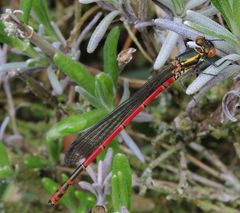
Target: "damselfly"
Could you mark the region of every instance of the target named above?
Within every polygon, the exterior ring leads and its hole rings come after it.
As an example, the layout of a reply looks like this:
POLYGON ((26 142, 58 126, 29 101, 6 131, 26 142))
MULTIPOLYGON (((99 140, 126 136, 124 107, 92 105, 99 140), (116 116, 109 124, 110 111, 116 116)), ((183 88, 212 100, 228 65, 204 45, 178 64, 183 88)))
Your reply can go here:
POLYGON ((121 104, 108 115, 95 125, 83 132, 74 140, 66 154, 65 159, 66 164, 73 165, 80 162, 81 159, 86 159, 74 171, 65 183, 64 182, 55 193, 50 197, 49 204, 56 205, 67 190, 76 180, 81 171, 87 167, 114 138, 116 136, 127 126, 129 122, 147 106, 156 96, 184 74, 190 70, 195 69, 204 62, 215 56, 216 50, 212 42, 202 37, 198 37, 195 42, 195 46, 188 51, 180 55, 167 66, 165 66, 161 72, 157 74, 145 83, 143 87, 139 90, 130 98, 121 104))

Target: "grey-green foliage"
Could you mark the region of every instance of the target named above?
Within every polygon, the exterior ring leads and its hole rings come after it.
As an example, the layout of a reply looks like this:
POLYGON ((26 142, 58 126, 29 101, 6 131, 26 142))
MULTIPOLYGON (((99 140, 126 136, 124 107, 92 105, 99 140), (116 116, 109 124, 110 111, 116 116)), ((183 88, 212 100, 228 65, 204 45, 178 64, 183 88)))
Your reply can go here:
POLYGON ((115 211, 120 211, 121 207, 124 207, 130 210, 131 206, 132 183, 132 179, 131 170, 128 159, 127 158, 124 154, 119 153, 114 157, 113 161, 112 170, 112 200, 113 206, 115 211))

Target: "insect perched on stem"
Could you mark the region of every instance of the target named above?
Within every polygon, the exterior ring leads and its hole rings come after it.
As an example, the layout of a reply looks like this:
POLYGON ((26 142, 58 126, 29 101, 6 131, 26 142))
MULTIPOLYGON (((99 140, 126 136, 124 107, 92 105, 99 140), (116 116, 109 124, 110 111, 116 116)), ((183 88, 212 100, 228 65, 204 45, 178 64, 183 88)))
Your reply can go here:
POLYGON ((95 125, 83 132, 74 140, 66 154, 65 159, 66 164, 73 165, 80 162, 81 158, 86 160, 78 166, 64 184, 50 197, 49 204, 56 205, 67 190, 76 180, 81 171, 87 167, 105 148, 128 124, 133 118, 137 115, 159 94, 184 74, 193 69, 197 68, 206 60, 210 59, 216 55, 216 50, 212 42, 202 37, 198 37, 195 42, 195 46, 188 51, 181 54, 168 65, 163 68, 161 72, 158 73, 144 84, 145 85, 131 97, 117 107, 108 115, 95 125))

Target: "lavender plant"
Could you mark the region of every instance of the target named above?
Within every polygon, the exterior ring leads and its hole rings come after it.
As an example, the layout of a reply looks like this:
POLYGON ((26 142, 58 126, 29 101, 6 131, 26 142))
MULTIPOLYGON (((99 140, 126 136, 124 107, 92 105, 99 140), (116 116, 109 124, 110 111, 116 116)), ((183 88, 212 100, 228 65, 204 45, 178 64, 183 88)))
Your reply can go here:
POLYGON ((92 184, 89 183, 85 181, 80 181, 79 184, 82 189, 86 190, 95 195, 97 200, 96 202, 96 206, 105 206, 106 198, 108 192, 109 186, 109 181, 111 177, 112 173, 111 174, 110 170, 112 155, 112 149, 109 149, 107 153, 106 154, 105 158, 102 162, 101 159, 98 164, 98 171, 97 175, 91 167, 89 167, 87 168, 87 172, 91 178, 93 182, 92 184))
MULTIPOLYGON (((154 70, 160 69, 173 57, 173 53, 186 51, 185 39, 195 40, 197 36, 203 36, 212 41, 218 50, 218 54, 221 58, 203 71, 199 75, 186 89, 187 95, 194 95, 185 110, 191 114, 202 97, 209 96, 209 91, 226 79, 231 78, 239 73, 239 11, 240 5, 239 1, 203 0, 156 0, 152 1, 110 0, 83 0, 75 1, 75 7, 70 7, 65 16, 61 16, 62 23, 70 13, 75 15, 75 23, 68 39, 61 29, 52 19, 46 1, 23 0, 19 2, 21 11, 8 9, 2 14, 0 24, 0 42, 4 44, 0 51, 0 82, 3 86, 7 100, 9 116, 1 117, 0 140, 16 152, 20 150, 14 147, 13 142, 21 141, 21 150, 28 150, 24 160, 25 167, 38 170, 42 175, 57 178, 59 171, 70 171, 63 164, 61 152, 62 147, 61 138, 88 128, 115 108, 119 85, 119 75, 123 67, 119 67, 117 60, 119 44, 122 38, 119 27, 111 27, 116 23, 124 27, 135 46, 154 70), (42 125, 41 128, 32 127, 31 131, 36 132, 44 126, 43 131, 47 132, 43 148, 30 150, 24 139, 26 133, 23 129, 24 125, 15 117, 21 104, 15 105, 12 95, 15 91, 10 88, 10 80, 17 76, 28 84, 32 92, 52 108, 43 110, 46 114, 59 120, 56 124, 42 125), (83 47, 87 46, 86 50, 90 55, 101 50, 102 41, 106 38, 103 48, 103 71, 94 76, 84 64, 79 62, 83 60, 85 53, 83 47), (48 79, 44 86, 32 78, 40 70, 44 70, 48 79), (75 100, 76 91, 81 98, 75 100), (133 26, 137 29, 138 33, 134 34, 133 26), (59 162, 62 167, 54 169, 59 162), (51 88, 45 88, 48 82, 51 88), (54 116, 56 110, 60 115, 54 116), (85 13, 79 18, 81 11, 85 13), (12 54, 17 58, 11 59, 12 54)), ((115 155, 112 169, 109 169, 113 151, 108 151, 104 161, 98 161, 98 173, 91 168, 86 171, 94 182, 80 181, 79 186, 93 194, 96 198, 89 194, 72 188, 61 203, 72 212, 85 212, 95 206, 113 206, 114 211, 121 212, 136 211, 130 197, 132 193, 131 172, 135 178, 134 184, 144 196, 148 190, 175 202, 185 200, 189 203, 198 200, 196 206, 204 211, 238 212, 239 200, 239 175, 234 171, 237 157, 233 162, 226 157, 218 156, 219 144, 215 140, 238 141, 237 115, 239 111, 239 89, 237 85, 229 91, 224 91, 221 107, 209 118, 203 119, 201 114, 192 117, 202 121, 196 124, 185 114, 176 115, 180 109, 185 109, 184 104, 175 103, 176 109, 168 113, 174 98, 181 94, 176 92, 162 97, 158 107, 154 106, 151 110, 155 117, 142 113, 134 122, 152 122, 158 136, 146 136, 144 132, 140 136, 128 131, 137 139, 151 142, 153 149, 146 145, 143 150, 125 130, 119 136, 119 141, 123 140, 131 151, 120 146, 127 154, 133 153, 144 165, 130 159, 130 165, 125 155, 115 155), (224 123, 220 130, 216 126, 226 119, 236 123, 226 127, 228 132, 224 131, 224 123), (204 144, 204 140, 215 141, 209 151, 204 144), (110 177, 111 179, 111 198, 107 196, 110 177), (165 115, 167 123, 174 120, 171 124, 159 123, 158 119, 164 120, 165 115), (208 133, 210 139, 205 138, 208 133), (158 112, 161 107, 162 114, 158 112)), ((18 169, 12 169, 8 152, 1 144, 0 149, 0 178, 5 180, 19 177, 18 169)), ((57 189, 57 183, 50 178, 44 177, 41 182, 47 192, 52 193, 57 189)), ((120 103, 130 96, 128 83, 125 81, 120 103)), ((195 207, 189 206, 187 212, 196 212, 195 207)), ((234 141, 234 147, 239 154, 239 144, 234 141)), ((118 144, 113 150, 119 152, 118 144)), ((156 207, 158 213, 162 208, 156 207)), ((26 125, 26 129, 33 125, 26 125)), ((129 67, 124 65, 124 70, 129 67)), ((239 81, 237 76, 235 83, 239 81)))

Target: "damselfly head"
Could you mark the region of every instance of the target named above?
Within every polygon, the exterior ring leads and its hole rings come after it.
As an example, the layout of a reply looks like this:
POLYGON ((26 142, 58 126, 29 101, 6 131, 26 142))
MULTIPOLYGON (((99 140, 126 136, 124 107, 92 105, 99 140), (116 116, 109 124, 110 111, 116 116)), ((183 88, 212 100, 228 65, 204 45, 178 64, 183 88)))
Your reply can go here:
POLYGON ((206 38, 202 36, 198 36, 200 37, 197 37, 195 42, 198 47, 196 47, 197 51, 205 55, 210 58, 214 57, 216 54, 216 49, 214 45, 211 41, 206 39, 206 38))
POLYGON ((214 47, 210 47, 208 50, 207 55, 210 59, 211 58, 215 56, 216 54, 216 48, 214 47))

